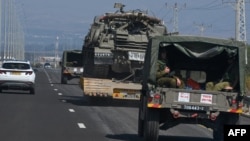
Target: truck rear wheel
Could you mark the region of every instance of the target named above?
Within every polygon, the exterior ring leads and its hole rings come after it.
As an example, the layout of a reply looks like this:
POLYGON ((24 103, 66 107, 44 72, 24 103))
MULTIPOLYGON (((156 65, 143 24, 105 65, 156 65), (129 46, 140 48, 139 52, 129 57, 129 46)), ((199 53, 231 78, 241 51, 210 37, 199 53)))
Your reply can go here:
POLYGON ((220 123, 219 122, 213 130, 213 140, 216 141, 223 141, 223 124, 220 123))
POLYGON ((159 111, 155 109, 147 109, 146 117, 145 122, 144 136, 144 140, 147 141, 158 141, 159 135, 159 111))
POLYGON ((224 139, 224 130, 223 132, 224 126, 225 124, 230 125, 236 125, 240 124, 239 115, 240 114, 230 113, 224 113, 220 115, 217 120, 215 126, 213 130, 213 139, 216 141, 223 141, 224 139))
POLYGON ((147 107, 146 108, 147 101, 146 96, 141 95, 140 103, 139 107, 138 122, 138 135, 139 137, 143 137, 144 136, 143 132, 144 134, 144 129, 145 115, 145 110, 147 107))

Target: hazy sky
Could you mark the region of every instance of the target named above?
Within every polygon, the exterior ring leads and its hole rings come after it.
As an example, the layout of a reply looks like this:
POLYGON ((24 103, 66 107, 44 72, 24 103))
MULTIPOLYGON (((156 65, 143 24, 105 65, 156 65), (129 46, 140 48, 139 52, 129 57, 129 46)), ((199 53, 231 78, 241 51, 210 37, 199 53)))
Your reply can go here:
MULTIPOLYGON (((235 38, 235 11, 234 4, 235 0, 17 0, 17 4, 21 7, 24 24, 26 31, 30 32, 34 30, 54 31, 57 32, 72 33, 85 35, 88 31, 93 20, 94 16, 102 14, 106 12, 113 12, 117 10, 113 8, 115 2, 120 2, 126 5, 125 10, 140 9, 149 11, 149 14, 153 15, 163 20, 169 31, 173 31, 173 24, 174 14, 173 9, 176 2, 178 10, 178 31, 182 34, 187 34, 209 36, 213 36, 223 38, 235 38), (202 33, 202 28, 204 29, 202 33)), ((249 0, 244 0, 249 2, 245 4, 246 8, 246 23, 247 35, 246 35, 248 43, 250 43, 250 4, 249 0)), ((32 32, 31 34, 37 34, 32 32)))

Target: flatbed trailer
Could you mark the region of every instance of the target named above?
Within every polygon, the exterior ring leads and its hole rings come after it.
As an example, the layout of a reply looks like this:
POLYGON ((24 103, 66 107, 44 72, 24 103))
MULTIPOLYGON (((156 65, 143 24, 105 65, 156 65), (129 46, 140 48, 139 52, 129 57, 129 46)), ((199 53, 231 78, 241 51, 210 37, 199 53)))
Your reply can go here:
POLYGON ((81 77, 80 80, 80 86, 83 90, 83 95, 87 96, 96 97, 110 97, 114 99, 133 100, 139 100, 140 98, 141 83, 123 82, 119 81, 115 81, 111 79, 103 79, 95 78, 81 77))

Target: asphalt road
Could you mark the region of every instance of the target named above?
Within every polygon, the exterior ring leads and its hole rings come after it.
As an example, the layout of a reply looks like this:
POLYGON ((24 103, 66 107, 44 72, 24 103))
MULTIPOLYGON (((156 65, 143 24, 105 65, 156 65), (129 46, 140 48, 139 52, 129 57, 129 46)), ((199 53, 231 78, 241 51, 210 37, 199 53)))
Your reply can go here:
MULTIPOLYGON (((36 95, 31 95, 25 91, 4 91, 0 95, 0 141, 142 141, 142 139, 137 136, 137 129, 138 103, 134 101, 122 101, 107 99, 101 99, 93 100, 87 97, 83 97, 82 92, 78 84, 78 79, 71 80, 68 84, 60 84, 60 71, 53 69, 39 69, 37 73, 36 86, 36 95)), ((212 141, 212 132, 211 130, 199 125, 188 125, 182 124, 167 131, 160 131, 160 136, 159 141, 184 141, 212 141)), ((245 117, 241 117, 242 124, 250 124, 250 119, 245 117)))

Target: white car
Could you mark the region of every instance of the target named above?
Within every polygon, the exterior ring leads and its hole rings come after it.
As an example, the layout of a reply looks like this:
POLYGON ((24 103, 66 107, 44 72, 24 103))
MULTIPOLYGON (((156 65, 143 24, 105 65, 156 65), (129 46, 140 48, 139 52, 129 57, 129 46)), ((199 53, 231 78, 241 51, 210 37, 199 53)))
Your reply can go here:
POLYGON ((13 60, 9 61, 3 61, 0 70, 0 92, 2 92, 2 90, 29 90, 30 94, 35 94, 35 79, 36 75, 29 62, 30 61, 20 61, 13 60))

